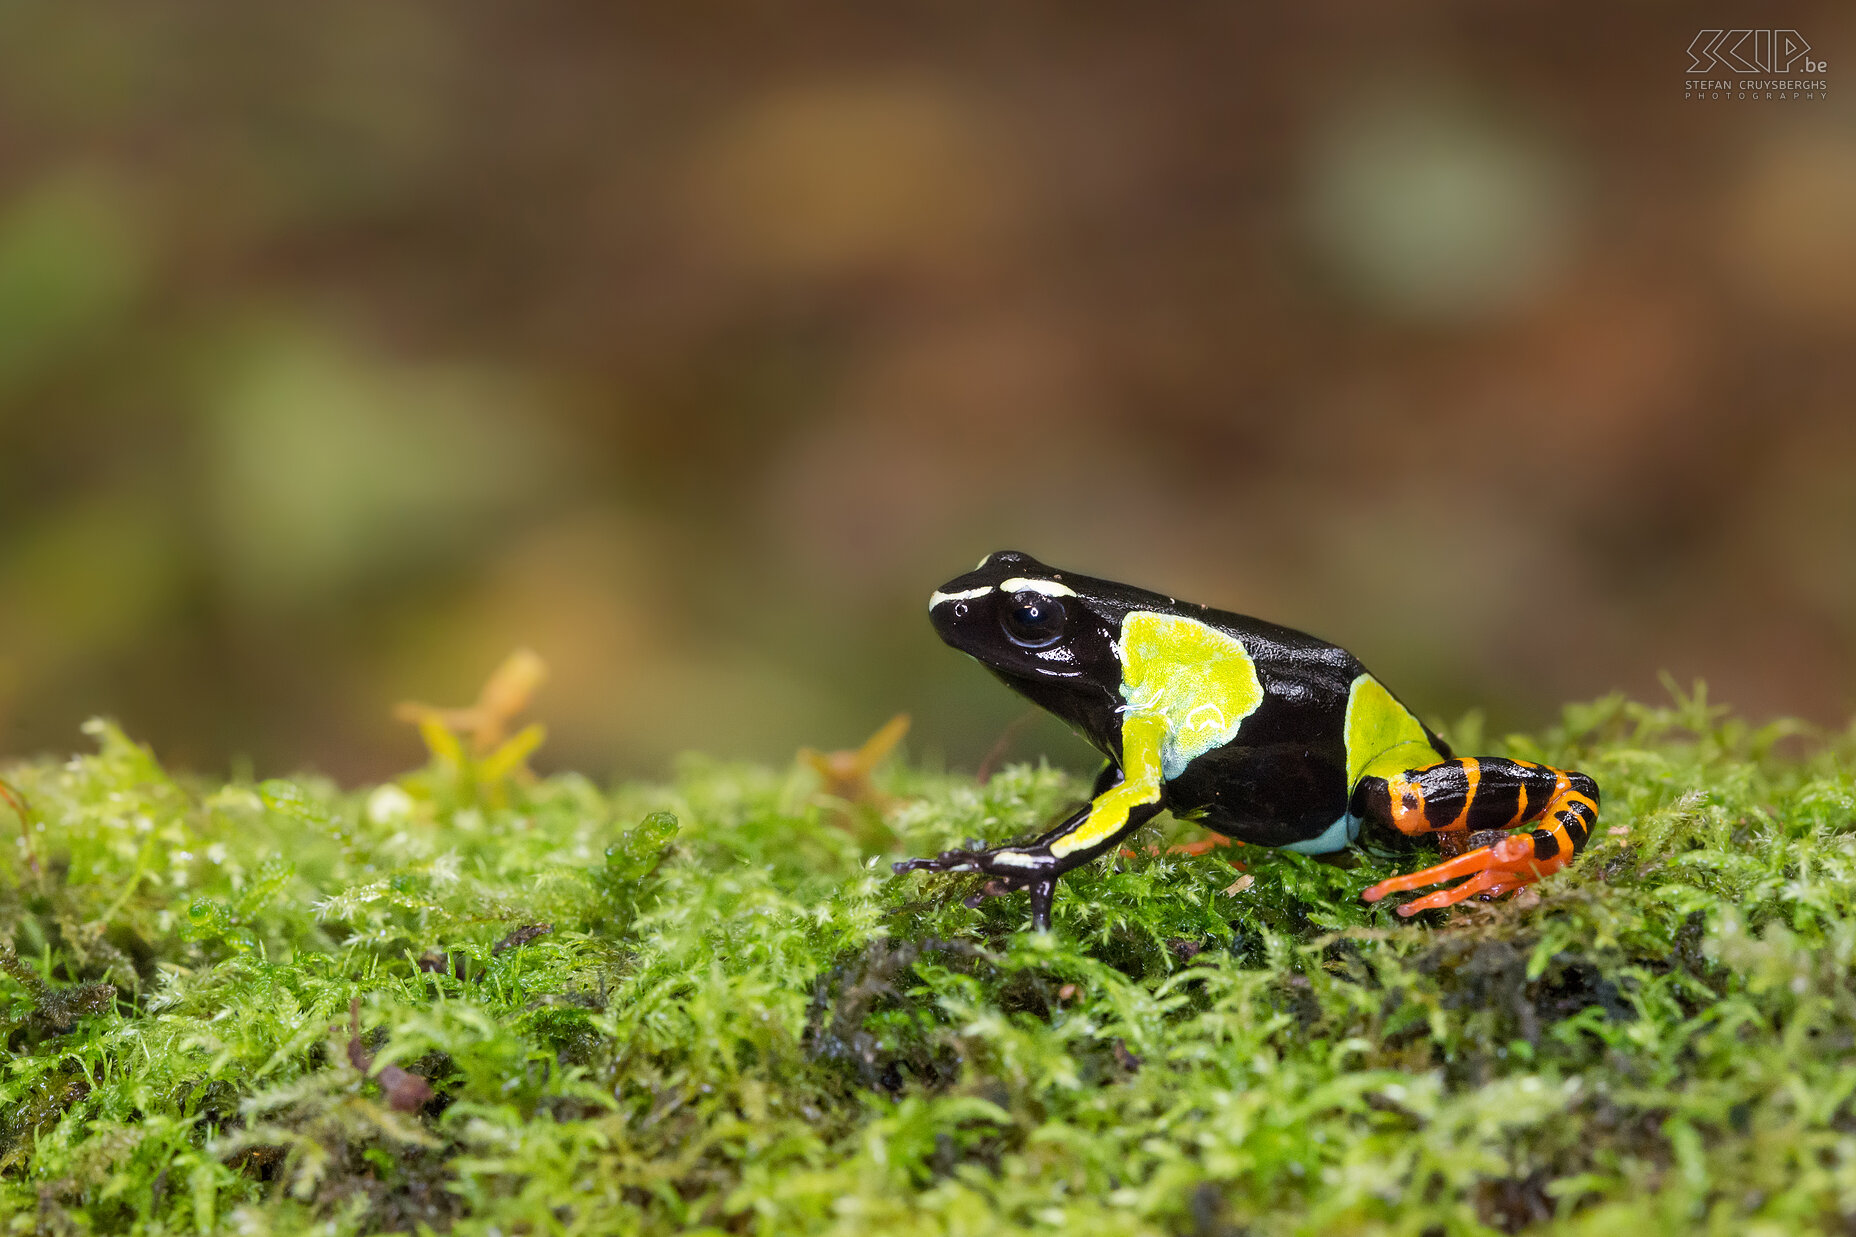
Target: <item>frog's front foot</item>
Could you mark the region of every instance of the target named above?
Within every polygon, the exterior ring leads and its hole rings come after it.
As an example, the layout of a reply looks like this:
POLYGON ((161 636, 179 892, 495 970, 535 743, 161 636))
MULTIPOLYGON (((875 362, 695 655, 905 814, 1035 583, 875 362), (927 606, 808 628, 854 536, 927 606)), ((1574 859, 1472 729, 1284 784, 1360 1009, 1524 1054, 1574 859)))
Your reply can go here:
POLYGON ((898 873, 918 870, 952 872, 978 871, 1001 877, 1024 877, 1033 876, 1044 870, 1057 868, 1057 864, 1052 856, 1036 851, 1012 847, 982 848, 978 840, 969 840, 969 848, 951 849, 931 858, 916 858, 893 863, 893 870, 898 873))
POLYGON ((1055 860, 1048 856, 1011 848, 954 849, 931 858, 917 858, 893 863, 893 870, 899 874, 911 871, 982 872, 992 877, 979 890, 965 899, 965 905, 975 907, 987 898, 999 896, 1023 889, 1030 893, 1033 925, 1036 930, 1048 930, 1057 877, 1055 860))

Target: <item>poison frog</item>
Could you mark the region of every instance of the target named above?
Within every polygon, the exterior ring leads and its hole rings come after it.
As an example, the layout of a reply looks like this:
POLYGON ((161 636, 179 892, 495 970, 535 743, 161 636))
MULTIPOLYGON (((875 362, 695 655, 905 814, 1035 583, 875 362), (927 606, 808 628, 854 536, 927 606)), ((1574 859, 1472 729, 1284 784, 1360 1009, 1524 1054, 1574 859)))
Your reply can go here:
POLYGON ((977 871, 993 877, 978 897, 1028 890, 1034 928, 1047 930, 1058 877, 1108 852, 1163 809, 1241 842, 1323 856, 1357 848, 1381 854, 1408 850, 1423 835, 1433 835, 1445 860, 1372 885, 1361 895, 1366 902, 1467 877, 1397 907, 1400 916, 1512 891, 1562 868, 1580 853, 1598 818, 1599 787, 1586 773, 1504 758, 1459 757, 1347 650, 1290 628, 1112 582, 1056 570, 1022 553, 1001 551, 931 594, 930 617, 942 640, 973 657, 1010 687, 1073 726, 1108 759, 1087 804, 1031 842, 983 849, 960 849, 895 863, 895 871, 977 871))

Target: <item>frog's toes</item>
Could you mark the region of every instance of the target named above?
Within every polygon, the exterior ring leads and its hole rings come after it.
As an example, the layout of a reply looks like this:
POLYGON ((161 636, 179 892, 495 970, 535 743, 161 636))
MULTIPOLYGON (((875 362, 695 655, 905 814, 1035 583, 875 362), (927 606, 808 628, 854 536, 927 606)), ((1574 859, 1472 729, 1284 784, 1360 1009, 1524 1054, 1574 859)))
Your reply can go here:
POLYGON ((1048 931, 1057 882, 1055 877, 1023 875, 997 876, 987 881, 975 892, 962 901, 967 908, 976 908, 986 900, 1023 890, 1029 892, 1031 917, 1034 930, 1048 931))
POLYGON ((976 908, 986 900, 1023 890, 1030 893, 1033 927, 1039 930, 1048 930, 1057 880, 1056 875, 1036 868, 1038 858, 1021 851, 1002 848, 989 851, 952 850, 931 858, 917 858, 896 862, 891 866, 897 874, 915 871, 948 872, 984 872, 989 878, 962 901, 969 908, 976 908))
POLYGON ((1531 834, 1510 835, 1491 845, 1479 847, 1419 871, 1381 881, 1361 892, 1363 901, 1374 903, 1392 893, 1410 891, 1461 877, 1469 878, 1449 888, 1437 890, 1396 908, 1400 917, 1408 917, 1422 911, 1453 905, 1473 897, 1493 898, 1535 881, 1565 865, 1571 855, 1541 856, 1531 834))
POLYGON ((957 849, 946 851, 932 858, 917 858, 893 863, 892 868, 898 873, 918 870, 945 872, 962 872, 977 871, 1018 881, 1018 888, 1053 865, 1052 857, 1037 852, 1011 848, 957 849))
POLYGON ((985 882, 977 891, 963 899, 963 905, 969 908, 976 908, 989 898, 1002 896, 1016 891, 1022 883, 1009 878, 995 877, 985 882))
POLYGON ((914 871, 959 872, 975 870, 975 853, 965 850, 951 850, 934 857, 920 857, 892 863, 894 873, 900 874, 914 871))

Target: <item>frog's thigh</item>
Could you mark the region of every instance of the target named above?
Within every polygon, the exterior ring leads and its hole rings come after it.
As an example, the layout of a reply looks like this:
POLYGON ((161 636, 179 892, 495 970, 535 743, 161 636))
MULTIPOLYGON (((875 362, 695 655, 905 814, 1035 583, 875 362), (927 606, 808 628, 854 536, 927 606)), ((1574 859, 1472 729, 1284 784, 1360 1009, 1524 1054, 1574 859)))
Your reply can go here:
POLYGON ((1596 782, 1583 773, 1497 758, 1467 758, 1442 762, 1385 777, 1363 777, 1350 803, 1353 814, 1380 822, 1409 835, 1510 829, 1535 819, 1544 826, 1470 850, 1426 869, 1375 884, 1361 895, 1370 903, 1390 894, 1467 876, 1473 879, 1399 907, 1401 915, 1452 904, 1472 896, 1501 894, 1559 869, 1581 852, 1598 817, 1596 782))
POLYGON ((1162 770, 1162 747, 1168 731, 1163 718, 1132 714, 1124 717, 1122 735, 1122 781, 1097 796, 1075 829, 1049 842, 1049 852, 1058 858, 1103 846, 1129 827, 1131 817, 1139 809, 1158 803, 1161 796, 1162 770))
MULTIPOLYGON (((1495 758, 1463 758, 1442 761, 1382 777, 1362 777, 1354 792, 1351 808, 1356 817, 1376 820, 1410 836, 1443 831, 1506 830, 1548 814, 1549 806, 1562 807, 1579 802, 1596 819, 1596 787, 1586 775, 1532 763, 1495 758)), ((1569 834, 1572 851, 1582 850, 1591 821, 1581 819, 1569 834)))

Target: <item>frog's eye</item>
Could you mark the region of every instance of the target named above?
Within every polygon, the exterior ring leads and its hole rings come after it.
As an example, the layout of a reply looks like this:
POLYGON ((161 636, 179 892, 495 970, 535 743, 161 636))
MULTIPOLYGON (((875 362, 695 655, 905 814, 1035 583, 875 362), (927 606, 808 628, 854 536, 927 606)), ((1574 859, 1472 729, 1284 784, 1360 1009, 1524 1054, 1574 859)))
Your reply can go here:
POLYGON ((1064 633, 1066 611, 1061 599, 1044 593, 1028 590, 1014 593, 1002 606, 1000 620, 1005 633, 1014 643, 1027 648, 1044 648, 1058 641, 1064 633))

